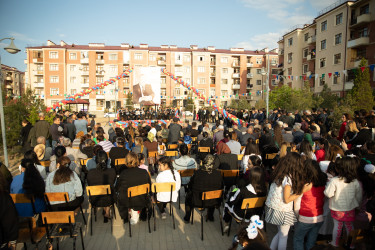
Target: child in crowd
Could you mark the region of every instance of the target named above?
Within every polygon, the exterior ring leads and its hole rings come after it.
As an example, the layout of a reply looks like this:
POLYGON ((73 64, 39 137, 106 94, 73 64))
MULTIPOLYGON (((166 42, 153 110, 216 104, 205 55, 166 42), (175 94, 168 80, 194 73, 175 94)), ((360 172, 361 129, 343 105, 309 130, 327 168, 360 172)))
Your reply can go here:
POLYGON ((303 193, 307 191, 312 187, 311 180, 311 175, 307 169, 305 169, 303 162, 303 157, 297 153, 293 152, 286 155, 286 156, 280 159, 273 172, 272 180, 273 180, 267 197, 265 210, 266 214, 265 220, 270 223, 278 226, 278 232, 274 237, 271 243, 270 249, 286 249, 287 243, 287 238, 290 227, 296 222, 296 216, 293 210, 293 201, 299 197, 303 193))
POLYGON ((140 153, 137 154, 137 155, 139 162, 139 168, 143 169, 147 171, 148 171, 148 167, 149 166, 145 165, 145 158, 144 154, 140 153))
MULTIPOLYGON (((329 198, 329 206, 334 224, 331 244, 336 247, 338 246, 343 227, 345 226, 348 235, 353 229, 353 222, 355 219, 355 209, 361 204, 362 196, 362 189, 357 178, 357 169, 360 162, 353 157, 345 156, 344 157, 335 159, 335 169, 338 175, 331 179, 323 193, 329 198)), ((352 249, 355 246, 351 245, 352 249)))
POLYGON ((315 244, 318 234, 319 230, 323 223, 323 219, 324 193, 325 187, 327 180, 326 174, 321 171, 318 162, 308 159, 304 164, 306 169, 310 169, 312 176, 312 181, 313 185, 311 189, 303 194, 300 207, 298 221, 295 228, 293 245, 295 250, 306 249, 310 250, 315 244), (303 243, 306 235, 306 244, 303 243))

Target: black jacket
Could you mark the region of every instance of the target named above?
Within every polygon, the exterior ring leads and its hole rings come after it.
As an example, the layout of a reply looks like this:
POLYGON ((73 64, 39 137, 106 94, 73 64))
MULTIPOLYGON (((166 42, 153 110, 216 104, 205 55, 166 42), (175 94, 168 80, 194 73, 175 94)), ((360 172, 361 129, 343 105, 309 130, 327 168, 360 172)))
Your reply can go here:
MULTIPOLYGON (((114 168, 115 168, 115 163, 117 158, 118 159, 125 158, 126 156, 129 152, 129 150, 123 147, 112 147, 110 151, 109 152, 109 157, 111 160, 111 167, 114 168)), ((116 172, 119 173, 120 173, 120 169, 116 169, 116 172)))
POLYGON ((65 137, 69 138, 72 142, 74 141, 76 134, 76 128, 74 124, 72 123, 68 123, 64 124, 64 130, 63 132, 65 137))
POLYGON ((111 196, 103 195, 97 196, 93 196, 90 201, 94 206, 103 207, 109 206, 109 205, 113 204, 114 198, 114 189, 113 189, 116 177, 116 172, 113 168, 109 168, 102 171, 101 171, 97 169, 93 169, 88 172, 87 177, 87 181, 89 186, 104 185, 110 185, 111 187, 111 196))
POLYGON ((16 209, 14 204, 10 195, 4 192, 5 193, 0 193, 0 246, 4 243, 8 243, 9 241, 13 241, 17 240, 18 236, 18 217, 16 209))

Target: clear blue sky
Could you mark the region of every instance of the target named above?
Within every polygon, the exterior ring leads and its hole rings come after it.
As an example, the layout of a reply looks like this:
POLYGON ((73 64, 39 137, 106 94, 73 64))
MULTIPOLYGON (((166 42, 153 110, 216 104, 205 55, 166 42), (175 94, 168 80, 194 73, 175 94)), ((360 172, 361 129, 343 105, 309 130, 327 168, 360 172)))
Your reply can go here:
POLYGON ((23 50, 19 54, 12 55, 2 50, 10 41, 4 41, 0 43, 2 63, 25 70, 24 58, 26 60, 25 47, 43 45, 49 40, 59 43, 61 39, 68 43, 85 44, 96 42, 103 42, 108 45, 118 45, 123 42, 137 45, 145 42, 151 46, 159 46, 163 44, 185 47, 194 44, 204 47, 212 45, 218 48, 227 49, 233 47, 242 47, 249 49, 276 48, 278 39, 286 30, 295 25, 304 23, 316 17, 318 11, 326 7, 336 0, 189 0, 138 0, 134 1, 120 0, 67 0, 63 1, 47 0, 0 0, 0 38, 13 36, 17 47, 23 50))

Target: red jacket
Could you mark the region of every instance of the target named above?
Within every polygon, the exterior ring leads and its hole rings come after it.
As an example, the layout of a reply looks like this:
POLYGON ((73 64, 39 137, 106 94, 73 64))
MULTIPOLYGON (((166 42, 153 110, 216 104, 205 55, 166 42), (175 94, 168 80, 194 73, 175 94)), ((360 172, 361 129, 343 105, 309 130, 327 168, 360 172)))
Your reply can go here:
POLYGON ((313 187, 308 191, 304 193, 303 194, 301 201, 301 205, 300 209, 299 214, 306 217, 315 217, 323 214, 324 196, 325 198, 324 194, 325 186, 322 186, 318 187, 313 187))

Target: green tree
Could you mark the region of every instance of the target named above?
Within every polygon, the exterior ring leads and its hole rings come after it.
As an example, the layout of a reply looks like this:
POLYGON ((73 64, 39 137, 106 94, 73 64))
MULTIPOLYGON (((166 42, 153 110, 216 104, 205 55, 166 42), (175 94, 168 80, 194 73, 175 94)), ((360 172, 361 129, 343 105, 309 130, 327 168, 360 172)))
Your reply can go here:
POLYGON ((240 109, 250 109, 251 107, 251 106, 248 101, 249 100, 243 99, 232 99, 230 105, 228 105, 229 108, 240 109))
POLYGON ((334 110, 337 106, 338 105, 339 97, 331 92, 331 90, 328 86, 327 84, 324 84, 322 92, 318 95, 314 97, 315 105, 313 105, 317 108, 321 107, 322 108, 326 108, 330 110, 334 110))
POLYGON ((131 110, 132 110, 134 106, 133 105, 133 95, 130 91, 127 93, 126 104, 126 108, 130 109, 131 110))
POLYGON ((261 99, 257 101, 255 105, 255 109, 259 109, 257 110, 262 109, 267 107, 265 106, 267 106, 265 101, 262 99, 261 99))
POLYGON ((354 86, 353 87, 349 93, 351 96, 353 100, 353 107, 352 105, 353 110, 358 110, 362 109, 366 110, 370 110, 373 108, 374 104, 374 98, 372 94, 372 89, 370 83, 370 75, 368 65, 368 63, 366 59, 362 58, 361 62, 360 63, 359 69, 356 69, 354 82, 354 86), (365 66, 364 70, 360 69, 365 66))
POLYGON ((193 95, 191 91, 189 91, 187 101, 186 99, 186 103, 185 110, 193 112, 194 106, 194 104, 193 95))
POLYGON ((276 88, 270 92, 269 97, 269 103, 270 109, 279 108, 285 109, 289 111, 298 110, 310 109, 314 103, 313 94, 310 90, 310 88, 306 82, 305 85, 301 90, 291 88, 287 84, 276 88))

